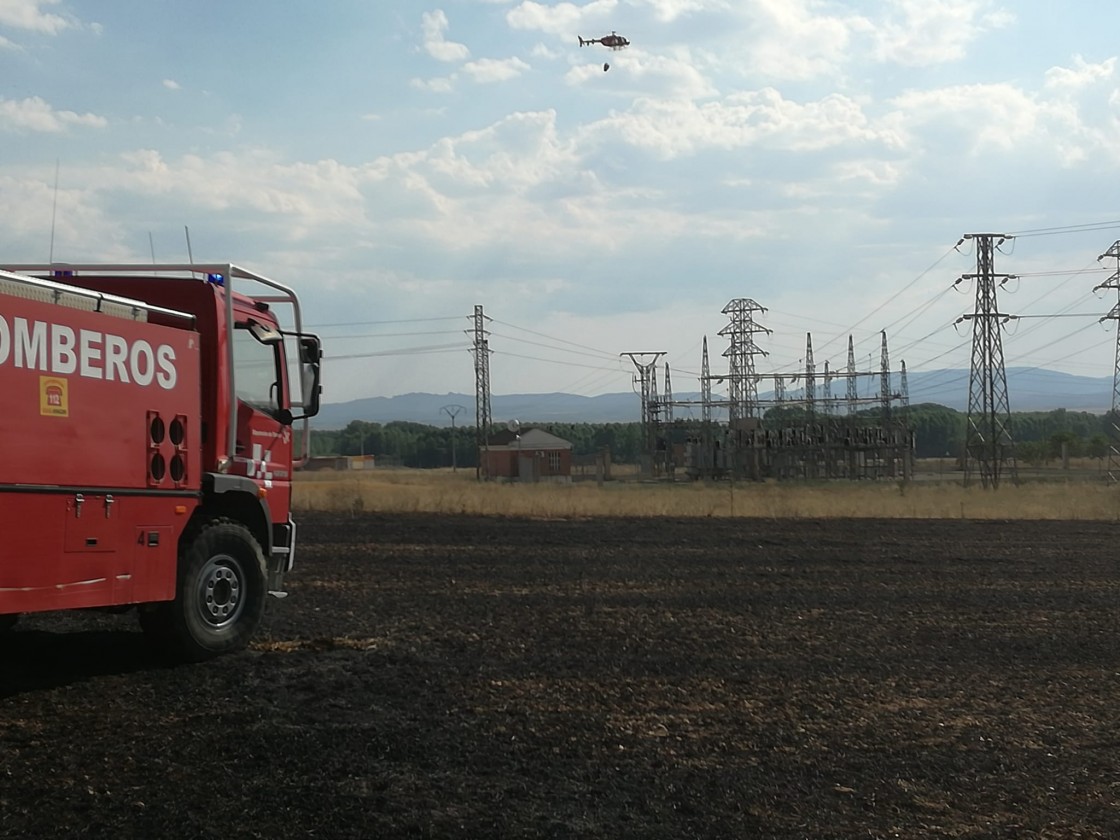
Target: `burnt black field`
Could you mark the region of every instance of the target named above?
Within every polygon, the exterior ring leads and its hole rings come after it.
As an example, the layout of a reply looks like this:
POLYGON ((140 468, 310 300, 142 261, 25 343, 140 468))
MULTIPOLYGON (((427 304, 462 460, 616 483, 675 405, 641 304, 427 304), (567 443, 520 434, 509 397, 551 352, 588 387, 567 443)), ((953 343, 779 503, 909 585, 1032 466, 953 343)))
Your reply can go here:
POLYGON ((25 617, 0 645, 0 833, 1 837, 326 838, 772 838, 1119 837, 1120 828, 1120 586, 1114 524, 1077 522, 797 521, 666 519, 529 520, 490 517, 305 514, 289 599, 271 603, 265 626, 250 650, 199 665, 170 665, 151 653, 131 614, 49 614, 25 617))

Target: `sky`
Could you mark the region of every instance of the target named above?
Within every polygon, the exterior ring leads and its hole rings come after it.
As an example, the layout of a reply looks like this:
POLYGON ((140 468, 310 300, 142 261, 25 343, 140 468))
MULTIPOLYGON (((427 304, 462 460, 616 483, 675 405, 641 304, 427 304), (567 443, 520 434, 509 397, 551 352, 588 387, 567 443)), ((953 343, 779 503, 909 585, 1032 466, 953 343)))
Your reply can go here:
POLYGON ((810 339, 816 368, 846 369, 849 335, 859 370, 879 370, 882 331, 887 332, 891 370, 969 369, 975 285, 974 233, 1012 234, 995 253, 999 311, 1011 315, 1001 334, 1005 364, 1111 378, 1116 360, 1116 289, 1093 290, 1117 271, 1117 259, 1098 260, 1120 237, 1120 7, 1112 0, 1019 0, 597 0, 555 3, 530 0, 333 0, 329 3, 82 0, 0 0, 0 259, 10 262, 178 262, 193 259, 242 265, 294 288, 302 298, 305 323, 324 338, 326 403, 415 392, 475 394, 471 315, 481 305, 487 317, 493 394, 614 393, 635 388, 634 352, 669 366, 672 393, 697 392, 705 337, 713 375, 727 370, 724 308, 735 299, 758 303, 758 372, 793 376, 804 369, 810 339), (577 41, 614 31, 632 42, 619 52, 577 41))

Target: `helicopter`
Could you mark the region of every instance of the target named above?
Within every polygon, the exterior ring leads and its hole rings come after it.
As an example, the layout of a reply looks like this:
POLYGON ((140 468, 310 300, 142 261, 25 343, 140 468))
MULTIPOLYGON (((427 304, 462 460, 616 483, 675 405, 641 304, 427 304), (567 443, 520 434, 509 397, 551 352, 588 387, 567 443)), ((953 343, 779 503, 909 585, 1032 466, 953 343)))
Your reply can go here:
MULTIPOLYGON (((610 48, 612 50, 617 51, 629 45, 631 41, 613 31, 608 35, 597 38, 585 39, 577 35, 580 47, 597 43, 610 48)), ((609 63, 604 63, 603 68, 604 72, 608 71, 610 67, 609 63)))
POLYGON ((598 43, 613 50, 619 50, 629 45, 631 41, 613 31, 608 35, 599 38, 585 39, 578 35, 580 47, 598 43))

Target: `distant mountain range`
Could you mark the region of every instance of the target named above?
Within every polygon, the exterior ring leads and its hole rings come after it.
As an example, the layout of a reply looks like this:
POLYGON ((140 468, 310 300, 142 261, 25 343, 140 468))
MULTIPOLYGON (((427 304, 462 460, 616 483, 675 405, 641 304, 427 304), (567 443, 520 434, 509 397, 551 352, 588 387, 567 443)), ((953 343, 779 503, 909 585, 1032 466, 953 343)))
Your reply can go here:
MULTIPOLYGON (((439 394, 411 393, 390 397, 370 397, 342 403, 324 403, 314 425, 321 429, 339 429, 356 419, 371 422, 409 421, 435 426, 452 426, 452 413, 457 426, 473 426, 475 422, 474 394, 455 393, 439 394)), ((563 393, 491 395, 491 414, 493 421, 600 423, 640 421, 641 401, 637 393, 621 392, 590 397, 563 393)), ((1037 368, 1007 368, 1006 373, 1010 408, 1013 412, 1063 409, 1103 413, 1112 406, 1112 377, 1085 377, 1037 368)), ((968 409, 969 370, 943 370, 907 373, 910 404, 933 403, 963 411, 968 409)), ((701 417, 700 392, 674 393, 674 417, 701 417)), ((878 377, 866 376, 860 379, 860 397, 876 396, 878 389, 878 377)), ((830 386, 833 399, 843 402, 847 394, 845 380, 834 379, 830 386)), ((786 397, 793 400, 803 397, 803 382, 786 382, 786 397)), ((822 375, 815 379, 816 399, 821 400, 825 395, 822 375)), ((892 376, 892 391, 901 389, 897 373, 892 376)), ((759 392, 760 399, 772 399, 772 392, 759 392)), ((713 391, 713 399, 720 400, 726 395, 713 391)))

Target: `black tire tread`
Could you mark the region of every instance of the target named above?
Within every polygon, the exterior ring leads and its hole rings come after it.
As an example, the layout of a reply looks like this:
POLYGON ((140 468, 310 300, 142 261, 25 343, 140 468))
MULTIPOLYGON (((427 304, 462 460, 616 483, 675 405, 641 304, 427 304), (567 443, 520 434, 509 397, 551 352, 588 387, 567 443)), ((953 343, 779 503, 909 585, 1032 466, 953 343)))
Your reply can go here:
POLYGON ((262 549, 247 527, 227 517, 215 517, 201 522, 186 533, 181 543, 176 585, 176 596, 173 601, 141 607, 139 614, 141 627, 152 642, 177 659, 195 662, 243 649, 248 645, 260 624, 263 615, 267 584, 266 565, 262 549), (241 558, 246 566, 248 592, 243 612, 235 624, 219 634, 210 634, 200 631, 193 616, 194 606, 191 602, 195 585, 190 579, 213 552, 218 550, 251 552, 253 556, 241 558))

